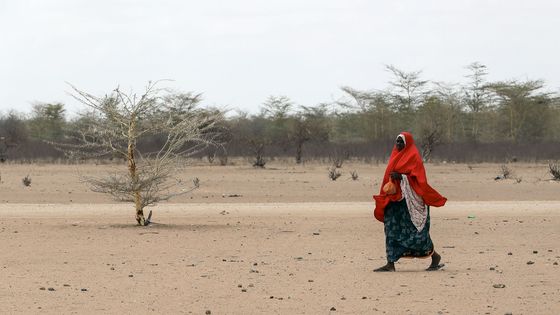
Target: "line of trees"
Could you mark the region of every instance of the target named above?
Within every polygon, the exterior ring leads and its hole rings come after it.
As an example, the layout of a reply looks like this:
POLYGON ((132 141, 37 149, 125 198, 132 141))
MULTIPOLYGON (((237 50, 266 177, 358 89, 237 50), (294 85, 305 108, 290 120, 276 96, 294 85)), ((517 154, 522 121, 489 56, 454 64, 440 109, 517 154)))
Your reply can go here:
MULTIPOLYGON (((342 158, 356 157, 381 161, 389 155, 394 138, 403 130, 412 132, 426 160, 442 160, 462 162, 503 161, 507 159, 530 160, 544 160, 557 159, 560 155, 560 99, 558 94, 547 90, 542 80, 510 80, 489 82, 487 66, 473 62, 465 68, 465 82, 460 85, 423 79, 421 71, 405 71, 393 66, 385 67, 392 77, 386 88, 363 91, 350 87, 341 87, 345 95, 340 99, 310 106, 297 105, 287 96, 271 96, 265 100, 257 114, 239 112, 224 119, 223 126, 227 132, 224 136, 225 145, 219 149, 211 148, 198 156, 249 156, 255 166, 264 166, 267 159, 278 157, 291 157, 299 164, 307 159, 342 158)), ((71 130, 77 130, 80 119, 68 119, 62 103, 43 103, 34 105, 32 112, 26 115, 12 111, 0 116, 0 153, 3 158, 22 159, 59 158, 63 155, 47 143, 59 141, 71 130)), ((156 139, 145 138, 139 141, 139 147, 148 148, 156 139)))

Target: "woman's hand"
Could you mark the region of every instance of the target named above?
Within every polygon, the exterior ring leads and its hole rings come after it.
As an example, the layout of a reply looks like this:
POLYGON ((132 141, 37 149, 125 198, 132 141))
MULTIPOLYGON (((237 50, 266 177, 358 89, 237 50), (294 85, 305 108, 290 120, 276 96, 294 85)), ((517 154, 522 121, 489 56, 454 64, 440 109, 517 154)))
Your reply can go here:
POLYGON ((399 173, 394 171, 390 173, 390 178, 394 180, 402 180, 402 175, 399 173))

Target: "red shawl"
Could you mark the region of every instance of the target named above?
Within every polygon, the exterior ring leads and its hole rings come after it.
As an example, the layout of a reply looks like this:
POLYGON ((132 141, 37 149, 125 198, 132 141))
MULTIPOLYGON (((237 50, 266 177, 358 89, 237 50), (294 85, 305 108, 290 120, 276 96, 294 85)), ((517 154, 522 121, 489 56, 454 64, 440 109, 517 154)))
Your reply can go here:
POLYGON ((440 194, 428 184, 424 167, 420 154, 414 143, 412 135, 407 132, 401 132, 405 139, 405 146, 402 151, 398 151, 395 145, 393 149, 383 178, 379 195, 374 195, 376 206, 374 213, 375 218, 383 223, 384 219, 384 211, 389 202, 402 199, 402 193, 399 180, 393 180, 397 189, 396 194, 388 195, 383 192, 383 186, 390 180, 390 173, 394 171, 403 174, 407 175, 410 185, 415 192, 423 199, 424 203, 431 206, 438 207, 445 205, 447 199, 440 194))

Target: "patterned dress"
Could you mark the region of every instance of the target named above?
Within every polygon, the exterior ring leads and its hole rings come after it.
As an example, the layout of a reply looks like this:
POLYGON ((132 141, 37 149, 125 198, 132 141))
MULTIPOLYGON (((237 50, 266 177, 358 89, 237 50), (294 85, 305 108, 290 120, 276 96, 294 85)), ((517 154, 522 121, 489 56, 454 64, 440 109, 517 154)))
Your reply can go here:
POLYGON ((390 262, 395 262, 402 258, 424 258, 432 255, 434 247, 429 234, 430 223, 429 206, 427 206, 427 217, 423 228, 419 231, 412 221, 407 204, 406 199, 395 202, 390 202, 386 208, 384 216, 384 227, 386 239, 386 244, 387 260, 390 262))

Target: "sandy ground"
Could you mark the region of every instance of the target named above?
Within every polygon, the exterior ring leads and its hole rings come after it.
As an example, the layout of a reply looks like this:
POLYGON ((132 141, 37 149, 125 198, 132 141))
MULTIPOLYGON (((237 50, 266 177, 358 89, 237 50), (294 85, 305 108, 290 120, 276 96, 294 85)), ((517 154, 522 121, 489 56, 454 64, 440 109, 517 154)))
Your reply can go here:
POLYGON ((494 181, 493 177, 499 173, 499 165, 427 165, 430 183, 451 200, 445 207, 432 210, 432 237, 447 266, 440 272, 424 272, 428 260, 403 260, 397 264, 398 273, 374 274, 372 269, 385 263, 383 225, 372 218, 371 195, 377 190, 383 166, 346 163, 343 168, 343 176, 334 182, 327 179, 325 164, 299 166, 277 163, 264 170, 255 170, 241 164, 225 167, 200 165, 186 169, 178 175, 183 178, 199 177, 203 187, 191 194, 153 208, 156 224, 144 228, 135 226, 131 205, 115 203, 105 196, 89 192, 76 175, 100 174, 108 170, 108 166, 20 165, 0 164, 0 313, 204 314, 313 314, 559 314, 560 307, 560 183, 548 181, 545 164, 515 164, 511 166, 521 183, 512 180, 494 181), (31 187, 22 186, 21 179, 28 173, 32 180, 31 187), (347 173, 356 169, 361 179, 352 182, 347 173))

